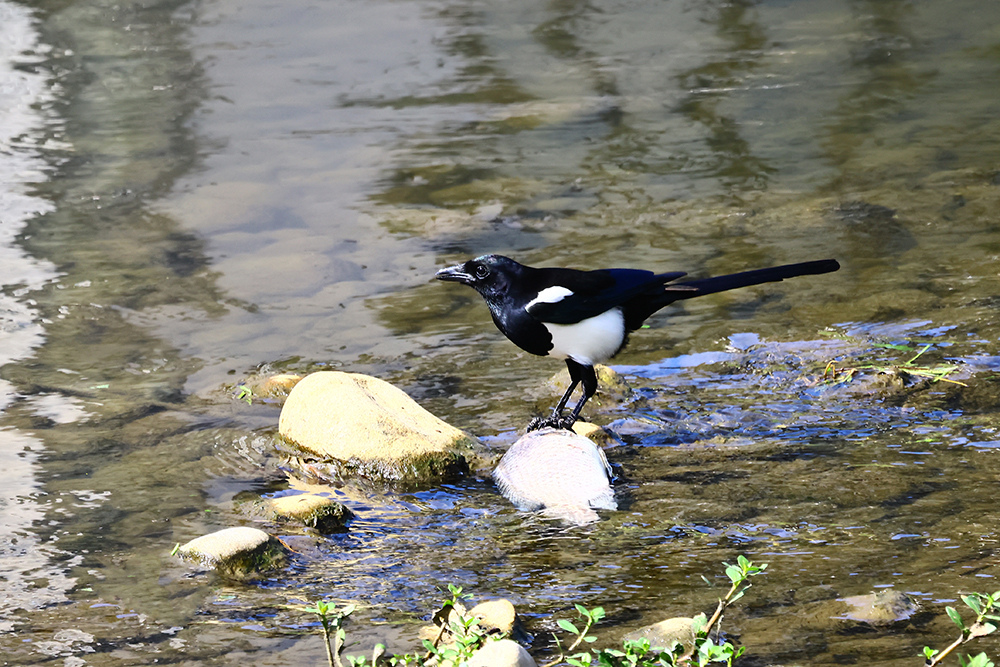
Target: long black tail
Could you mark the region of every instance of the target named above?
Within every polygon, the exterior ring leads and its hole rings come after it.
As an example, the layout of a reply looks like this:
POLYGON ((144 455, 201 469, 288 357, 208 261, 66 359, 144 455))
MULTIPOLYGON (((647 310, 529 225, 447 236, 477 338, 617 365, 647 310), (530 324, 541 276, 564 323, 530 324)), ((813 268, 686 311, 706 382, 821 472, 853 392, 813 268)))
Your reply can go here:
POLYGON ((738 288, 770 282, 777 282, 797 276, 823 274, 836 271, 841 267, 835 259, 826 259, 754 270, 699 280, 672 283, 666 287, 684 287, 671 295, 671 301, 691 298, 738 288))
POLYGON ((841 267, 835 259, 822 260, 792 264, 761 269, 704 279, 666 284, 662 292, 655 295, 645 294, 629 301, 624 310, 627 330, 633 331, 639 328, 650 315, 675 301, 693 298, 732 289, 770 282, 777 282, 797 276, 822 274, 836 271, 841 267))

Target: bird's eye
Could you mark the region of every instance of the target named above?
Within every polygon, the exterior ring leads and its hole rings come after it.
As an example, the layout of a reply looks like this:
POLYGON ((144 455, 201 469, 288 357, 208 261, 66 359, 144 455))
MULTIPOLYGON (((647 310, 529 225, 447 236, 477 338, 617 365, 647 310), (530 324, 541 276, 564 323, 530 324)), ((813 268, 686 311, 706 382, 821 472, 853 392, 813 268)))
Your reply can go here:
POLYGON ((487 278, 490 274, 490 269, 486 265, 480 264, 475 267, 474 271, 476 278, 481 280, 487 278))

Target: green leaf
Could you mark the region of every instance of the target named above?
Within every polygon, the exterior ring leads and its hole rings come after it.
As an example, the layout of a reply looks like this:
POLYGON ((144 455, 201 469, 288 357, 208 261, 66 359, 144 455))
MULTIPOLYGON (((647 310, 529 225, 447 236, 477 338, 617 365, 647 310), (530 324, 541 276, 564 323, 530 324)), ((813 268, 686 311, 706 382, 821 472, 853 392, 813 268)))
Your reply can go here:
POLYGON ((964 667, 994 667, 994 663, 989 659, 986 653, 981 653, 973 657, 969 656, 968 660, 959 655, 960 663, 964 667))
POLYGON ((982 611, 982 609, 979 598, 975 595, 968 595, 964 596, 961 596, 961 598, 965 604, 971 608, 978 616, 982 611))
POLYGON ((923 649, 923 655, 928 661, 933 659, 939 652, 939 650, 933 649, 926 645, 923 649))
POLYGON ((725 570, 726 574, 733 583, 737 583, 741 581, 745 578, 742 571, 739 567, 730 565, 725 570))
POLYGON ((578 635, 581 633, 573 623, 566 619, 559 619, 556 624, 565 631, 574 634, 578 635))
POLYGON ((959 613, 955 608, 949 606, 945 608, 947 614, 951 619, 964 633, 967 629, 964 622, 961 617, 959 613))
POLYGON ((707 623, 707 616, 703 613, 701 613, 692 618, 692 630, 693 634, 697 635, 701 633, 707 623))

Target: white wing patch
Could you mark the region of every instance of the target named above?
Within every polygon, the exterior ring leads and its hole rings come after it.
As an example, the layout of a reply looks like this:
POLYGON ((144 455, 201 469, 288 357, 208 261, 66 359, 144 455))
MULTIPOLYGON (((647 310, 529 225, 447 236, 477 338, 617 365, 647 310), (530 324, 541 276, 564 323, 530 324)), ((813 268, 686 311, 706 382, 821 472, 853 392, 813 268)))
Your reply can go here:
POLYGON ((540 291, 537 296, 525 305, 524 309, 530 313, 532 307, 541 303, 556 303, 561 301, 565 298, 574 294, 572 290, 562 286, 551 286, 540 291))
POLYGON ((625 324, 622 311, 616 307, 601 314, 570 325, 543 323, 552 336, 553 346, 548 355, 558 358, 569 358, 581 364, 590 365, 603 362, 611 358, 621 346, 625 337, 625 324))

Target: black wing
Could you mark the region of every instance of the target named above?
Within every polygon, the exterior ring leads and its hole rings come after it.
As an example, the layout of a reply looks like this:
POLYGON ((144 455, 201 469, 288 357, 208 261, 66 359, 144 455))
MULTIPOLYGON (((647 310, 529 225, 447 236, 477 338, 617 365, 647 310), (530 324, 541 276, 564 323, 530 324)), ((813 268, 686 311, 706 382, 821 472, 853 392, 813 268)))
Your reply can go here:
POLYGON ((631 269, 608 269, 592 271, 578 271, 570 269, 539 269, 537 276, 544 287, 538 292, 536 297, 525 304, 525 310, 539 321, 556 324, 573 324, 604 312, 642 294, 658 294, 664 291, 665 284, 687 275, 683 272, 656 274, 650 271, 631 269))

